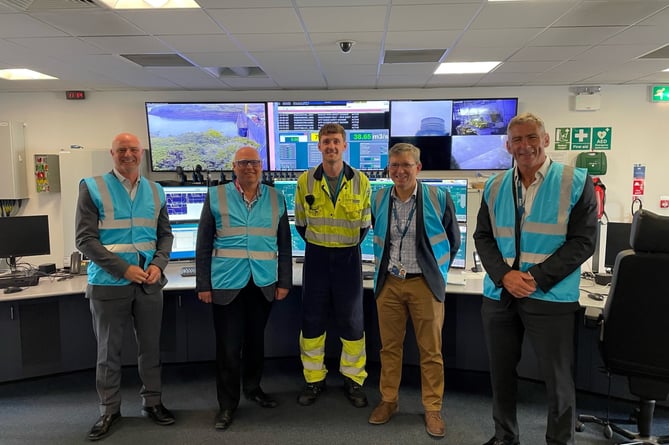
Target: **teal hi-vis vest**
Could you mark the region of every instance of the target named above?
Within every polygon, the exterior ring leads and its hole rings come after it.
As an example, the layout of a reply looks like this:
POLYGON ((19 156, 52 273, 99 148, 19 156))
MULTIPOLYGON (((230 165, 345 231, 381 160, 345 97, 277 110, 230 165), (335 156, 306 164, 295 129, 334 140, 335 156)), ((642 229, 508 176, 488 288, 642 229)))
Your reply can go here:
MULTIPOLYGON (((160 211, 165 204, 165 195, 161 186, 140 176, 134 200, 132 200, 120 180, 110 173, 104 175, 84 179, 93 203, 97 206, 99 213, 98 229, 100 242, 108 250, 116 254, 132 265, 143 265, 146 270, 156 251, 157 223, 160 211), (140 263, 140 255, 144 260, 140 263)), ((130 281, 122 277, 118 278, 105 271, 92 261, 87 270, 89 284, 97 285, 118 286, 130 284, 130 281)))
MULTIPOLYGON (((555 162, 551 162, 545 178, 534 199, 530 212, 526 214, 520 236, 519 270, 524 271, 548 258, 565 243, 569 220, 570 212, 583 193, 587 176, 586 169, 575 168, 555 162)), ((505 262, 512 266, 516 256, 515 229, 517 210, 513 192, 514 184, 513 169, 492 178, 486 183, 484 197, 488 205, 493 233, 505 262)), ((556 302, 576 302, 579 297, 580 268, 578 268, 554 286, 547 293, 538 288, 530 297, 542 300, 556 302)), ((500 300, 502 288, 496 286, 486 273, 484 280, 484 296, 494 299, 500 300)))
MULTIPOLYGON (((442 222, 442 218, 447 207, 447 200, 444 190, 426 185, 418 182, 419 188, 417 192, 422 194, 423 208, 423 224, 435 259, 443 277, 445 287, 450 260, 450 243, 442 222)), ((373 244, 376 268, 374 279, 374 285, 376 290, 379 269, 385 246, 385 240, 388 235, 388 228, 391 194, 394 187, 386 187, 376 192, 372 201, 372 214, 375 220, 373 244)))
POLYGON ((233 181, 222 186, 209 188, 209 202, 216 226, 216 232, 213 245, 212 260, 212 289, 240 289, 246 286, 252 276, 257 287, 265 287, 278 281, 278 249, 277 236, 279 220, 286 211, 283 193, 260 183, 260 195, 257 201, 249 210, 233 181))

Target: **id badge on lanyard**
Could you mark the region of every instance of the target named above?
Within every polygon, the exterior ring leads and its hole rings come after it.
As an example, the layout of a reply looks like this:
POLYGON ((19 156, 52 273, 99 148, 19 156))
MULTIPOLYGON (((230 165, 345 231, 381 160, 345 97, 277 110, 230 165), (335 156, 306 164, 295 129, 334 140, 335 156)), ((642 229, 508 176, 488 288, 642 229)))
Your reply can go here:
POLYGON ((391 270, 390 268, 390 273, 394 276, 401 279, 405 279, 406 277, 406 270, 403 266, 399 265, 392 265, 391 270))

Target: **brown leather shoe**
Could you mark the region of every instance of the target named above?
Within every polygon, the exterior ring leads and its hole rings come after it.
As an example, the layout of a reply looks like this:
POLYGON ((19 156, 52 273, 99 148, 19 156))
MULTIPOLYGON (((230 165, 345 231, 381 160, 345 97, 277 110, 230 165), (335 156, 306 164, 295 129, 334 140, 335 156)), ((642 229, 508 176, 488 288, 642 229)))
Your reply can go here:
POLYGON ((377 406, 372 412, 368 420, 369 423, 375 425, 379 425, 387 423, 395 413, 397 413, 399 409, 398 403, 389 402, 381 401, 377 406))
POLYGON ((425 411, 425 420, 426 430, 429 435, 435 438, 443 438, 445 435, 445 424, 441 416, 440 411, 425 411))

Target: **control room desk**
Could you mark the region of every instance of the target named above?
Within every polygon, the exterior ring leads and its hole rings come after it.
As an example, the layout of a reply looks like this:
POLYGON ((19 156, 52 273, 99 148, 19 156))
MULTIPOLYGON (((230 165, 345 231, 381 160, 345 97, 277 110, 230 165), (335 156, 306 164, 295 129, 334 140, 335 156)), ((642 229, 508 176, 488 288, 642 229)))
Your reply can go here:
MULTIPOLYGON (((78 276, 62 281, 43 277, 38 285, 13 294, 0 294, 0 382, 91 368, 95 365, 96 349, 88 303, 84 297, 86 276, 78 276)), ((215 352, 213 326, 210 307, 197 299, 194 290, 195 277, 180 277, 180 270, 184 263, 170 263, 165 272, 169 280, 165 292, 161 351, 164 364, 213 360, 215 352)), ((466 274, 466 285, 446 285, 446 319, 444 329, 444 360, 447 368, 487 372, 488 364, 481 323, 480 312, 483 273, 464 272, 455 270, 451 274, 466 274)), ((266 332, 266 357, 299 357, 298 339, 300 327, 302 265, 297 262, 294 266, 294 288, 286 299, 274 304, 266 332)), ((583 323, 578 323, 578 355, 577 384, 579 388, 603 393, 606 389, 606 379, 595 370, 600 362, 596 344, 597 330, 583 328, 583 323)), ((380 344, 371 280, 365 280, 364 307, 368 361, 378 361, 380 344)), ((532 352, 528 345, 519 366, 519 375, 530 378, 539 378, 532 352)), ((605 288, 595 288, 591 282, 583 282, 581 304, 589 311, 602 309, 604 303, 587 298, 587 291, 606 292, 605 288)), ((127 329, 123 350, 123 363, 130 366, 136 363, 136 348, 131 329, 127 329)), ((419 361, 412 329, 407 329, 404 363, 417 365, 419 361)), ((335 326, 329 326, 326 351, 329 357, 337 357, 340 349, 335 326)))

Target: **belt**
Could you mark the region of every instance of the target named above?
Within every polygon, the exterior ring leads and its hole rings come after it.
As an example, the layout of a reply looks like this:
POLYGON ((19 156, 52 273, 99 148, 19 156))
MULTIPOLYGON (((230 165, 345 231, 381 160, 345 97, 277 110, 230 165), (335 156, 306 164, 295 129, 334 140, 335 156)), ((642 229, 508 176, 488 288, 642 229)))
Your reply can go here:
POLYGON ((423 276, 423 273, 407 273, 406 272, 405 279, 409 279, 418 278, 423 276))

